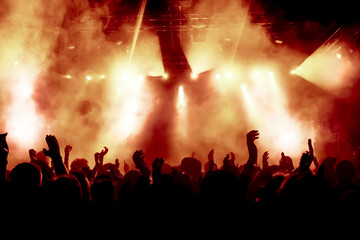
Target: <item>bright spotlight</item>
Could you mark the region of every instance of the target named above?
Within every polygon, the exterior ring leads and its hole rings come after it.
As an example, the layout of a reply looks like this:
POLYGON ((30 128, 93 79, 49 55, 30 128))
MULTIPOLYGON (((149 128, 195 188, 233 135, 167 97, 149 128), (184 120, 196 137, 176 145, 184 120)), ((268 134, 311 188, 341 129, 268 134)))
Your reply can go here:
POLYGON ((72 78, 71 75, 64 75, 64 78, 71 79, 72 78))
POLYGON ((86 75, 86 80, 90 81, 91 79, 92 81, 92 76, 88 75, 87 77, 86 75))
POLYGON ((231 72, 227 72, 226 75, 227 78, 231 78, 232 77, 232 73, 231 72))
POLYGON ((139 75, 138 78, 140 80, 144 80, 144 76, 143 75, 139 75))
POLYGON ((101 79, 105 79, 107 77, 103 74, 101 75, 100 76, 101 79))
POLYGON ((215 77, 217 79, 221 79, 221 75, 220 74, 216 74, 215 77))
POLYGON ((179 86, 178 90, 177 105, 176 104, 177 112, 177 130, 179 135, 185 137, 187 134, 187 104, 186 97, 184 92, 184 88, 183 86, 179 86))
POLYGON ((342 58, 341 54, 337 53, 336 56, 339 60, 340 59, 342 58))
POLYGON ((191 73, 190 78, 191 76, 191 79, 195 80, 196 78, 197 80, 198 76, 196 73, 191 73))
POLYGON ((179 86, 178 95, 178 105, 183 106, 185 105, 185 101, 184 90, 183 86, 179 86))
POLYGON ((168 79, 169 77, 170 76, 166 73, 163 74, 163 79, 168 79))

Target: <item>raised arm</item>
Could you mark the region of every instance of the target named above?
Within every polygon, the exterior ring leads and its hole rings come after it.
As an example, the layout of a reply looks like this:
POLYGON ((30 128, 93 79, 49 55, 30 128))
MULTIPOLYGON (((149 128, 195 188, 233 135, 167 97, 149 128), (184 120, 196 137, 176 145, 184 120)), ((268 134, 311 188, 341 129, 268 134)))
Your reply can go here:
POLYGON ((64 163, 65 167, 69 170, 69 155, 72 149, 72 146, 70 145, 66 145, 65 149, 64 150, 65 155, 64 159, 64 163))
POLYGON ((55 136, 53 135, 46 135, 46 137, 45 139, 47 143, 49 149, 48 150, 44 148, 43 151, 45 155, 51 158, 55 172, 56 175, 67 174, 68 174, 68 172, 62 160, 62 157, 61 157, 59 144, 55 136))
POLYGON ((247 145, 249 156, 247 163, 246 163, 242 172, 242 174, 244 174, 248 176, 251 176, 252 170, 254 169, 254 165, 257 164, 257 160, 258 154, 257 148, 254 141, 259 138, 259 134, 257 130, 253 130, 249 132, 248 132, 246 136, 247 145))
POLYGON ((269 152, 267 151, 265 151, 262 156, 262 160, 263 168, 265 168, 269 166, 268 160, 269 158, 269 152))
POLYGON ((311 172, 310 170, 310 166, 311 164, 314 160, 314 153, 311 139, 308 139, 308 145, 309 151, 304 152, 301 157, 299 167, 293 171, 296 172, 303 172, 301 173, 311 172))
POLYGON ((139 151, 135 151, 132 157, 135 165, 138 170, 140 170, 140 171, 143 177, 150 178, 151 171, 150 170, 146 163, 145 164, 144 158, 145 156, 142 150, 137 150, 139 151))
POLYGON ((259 138, 259 134, 257 130, 253 130, 249 132, 248 132, 246 136, 248 152, 249 153, 249 157, 247 163, 249 165, 253 165, 257 164, 257 160, 258 154, 257 148, 255 144, 255 140, 259 138))

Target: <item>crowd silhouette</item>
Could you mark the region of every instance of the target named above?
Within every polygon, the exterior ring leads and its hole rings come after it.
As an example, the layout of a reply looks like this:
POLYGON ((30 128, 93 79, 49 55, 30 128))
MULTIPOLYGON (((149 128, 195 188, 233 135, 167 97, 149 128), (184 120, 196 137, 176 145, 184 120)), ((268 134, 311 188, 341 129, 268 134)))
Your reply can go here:
POLYGON ((261 164, 258 164, 258 150, 255 143, 259 136, 259 131, 253 130, 246 134, 246 140, 249 156, 245 164, 240 166, 235 163, 235 154, 231 153, 225 156, 222 166, 217 166, 214 162, 214 150, 210 151, 203 172, 201 162, 193 157, 184 157, 179 166, 169 166, 162 157, 154 159, 151 168, 144 160, 145 153, 141 150, 134 151, 132 159, 136 168, 132 169, 124 162, 120 172, 120 163, 117 158, 114 163, 104 163, 104 158, 109 150, 105 147, 102 151, 94 153, 95 167, 90 169, 87 159, 76 159, 69 163, 72 146, 66 145, 63 159, 57 138, 48 134, 45 139, 48 147, 38 153, 33 149, 29 149, 29 159, 16 165, 10 172, 7 168, 9 149, 6 139, 7 133, 0 134, 1 204, 4 216, 12 217, 17 221, 25 218, 33 222, 35 216, 47 219, 58 216, 71 215, 73 220, 99 218, 103 221, 107 219, 120 218, 125 222, 147 222, 155 216, 164 222, 186 218, 189 225, 196 225, 198 221, 211 223, 215 220, 222 222, 240 218, 250 220, 255 216, 280 216, 288 218, 292 216, 307 216, 312 218, 322 216, 356 216, 360 206, 360 173, 358 160, 339 160, 334 155, 318 161, 314 154, 311 139, 308 140, 308 151, 303 153, 298 166, 294 166, 292 158, 282 153, 278 164, 272 166, 268 164, 269 152, 262 153, 261 164))

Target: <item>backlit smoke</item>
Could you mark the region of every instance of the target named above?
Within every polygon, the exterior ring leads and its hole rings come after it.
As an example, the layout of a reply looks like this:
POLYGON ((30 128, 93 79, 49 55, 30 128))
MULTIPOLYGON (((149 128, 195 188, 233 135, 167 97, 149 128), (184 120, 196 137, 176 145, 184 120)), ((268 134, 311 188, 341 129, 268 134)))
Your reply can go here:
MULTIPOLYGON (((32 147, 39 152, 45 145, 45 134, 56 134, 62 149, 67 144, 73 145, 72 158, 86 158, 92 166, 93 154, 106 146, 110 149, 105 161, 112 161, 116 158, 129 160, 136 149, 143 149, 148 158, 155 157, 161 152, 170 164, 178 164, 182 158, 193 154, 203 162, 211 149, 215 149, 215 160, 219 166, 228 152, 234 152, 238 163, 243 164, 247 159, 245 132, 254 129, 260 130, 259 155, 268 150, 273 164, 277 162, 282 151, 291 156, 296 164, 302 151, 306 150, 308 137, 314 139, 319 155, 323 139, 333 137, 328 127, 319 121, 321 115, 331 112, 333 106, 320 97, 303 95, 307 87, 289 73, 304 61, 304 55, 292 49, 280 48, 274 42, 264 28, 251 22, 248 5, 236 0, 221 1, 209 0, 198 1, 186 14, 203 16, 203 18, 185 20, 183 27, 197 26, 190 32, 182 32, 181 45, 191 68, 188 75, 176 76, 165 72, 158 35, 139 21, 124 24, 109 34, 103 30, 111 27, 114 9, 110 3, 90 3, 86 0, 43 0, 26 2, 19 0, 4 0, 0 12, 0 104, 0 132, 7 132, 11 150, 9 167, 28 159, 27 150, 32 147), (321 132, 322 140, 315 137, 321 132)), ((141 1, 136 12, 146 14, 147 1, 141 1)), ((316 83, 304 73, 296 73, 321 87, 324 83, 316 83)), ((340 52, 330 61, 345 61, 340 52)))

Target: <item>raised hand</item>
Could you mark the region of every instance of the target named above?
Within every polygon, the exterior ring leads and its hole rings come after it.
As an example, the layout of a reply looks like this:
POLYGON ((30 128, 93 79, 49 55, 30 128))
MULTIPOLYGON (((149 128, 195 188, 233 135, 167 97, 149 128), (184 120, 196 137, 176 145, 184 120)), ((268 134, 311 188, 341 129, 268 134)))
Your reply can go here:
POLYGON ((151 172, 149 168, 145 162, 144 159, 145 155, 142 150, 138 150, 136 151, 135 151, 132 157, 133 160, 137 169, 139 169, 143 176, 149 178, 151 173, 151 172))
POLYGON ((259 138, 259 134, 258 130, 251 130, 251 131, 247 133, 246 137, 247 141, 247 143, 252 143, 257 139, 259 138))
POLYGON ((262 160, 263 168, 268 167, 269 165, 268 161, 269 157, 269 152, 267 151, 265 151, 262 156, 262 160))
POLYGON ((255 140, 259 138, 259 134, 258 130, 252 130, 246 134, 247 145, 249 154, 249 158, 247 164, 251 164, 252 165, 257 164, 257 159, 258 155, 257 148, 254 142, 255 140))
POLYGON ((101 166, 103 164, 104 156, 108 153, 109 149, 105 146, 104 145, 104 150, 102 150, 99 154, 99 159, 101 166))
POLYGON ((44 148, 43 147, 43 151, 45 155, 50 157, 52 161, 56 175, 66 174, 68 173, 67 169, 64 164, 60 153, 60 149, 58 141, 54 135, 46 135, 46 137, 45 139, 47 143, 49 149, 48 150, 44 148))
POLYGON ((312 159, 313 161, 314 159, 314 152, 312 144, 312 140, 310 139, 308 139, 308 142, 309 154, 312 159))
POLYGON ((314 159, 314 153, 311 139, 308 139, 308 146, 309 150, 302 154, 302 156, 300 160, 300 169, 301 171, 305 171, 309 170, 309 168, 311 164, 314 159))
POLYGON ((152 164, 153 169, 156 168, 161 168, 164 163, 164 159, 162 158, 155 158, 152 164))
POLYGON ((107 154, 109 150, 106 146, 104 146, 104 150, 103 150, 99 153, 103 156, 107 154))
POLYGON ((36 151, 33 149, 29 149, 29 152, 30 162, 33 162, 37 160, 36 157, 36 151))
POLYGON ((70 145, 66 145, 66 146, 64 150, 65 154, 69 154, 72 150, 72 146, 70 145))
POLYGON ((72 149, 72 146, 70 145, 66 145, 65 150, 64 148, 65 155, 64 159, 64 163, 67 169, 69 169, 69 155, 72 149))
POLYGON ((54 135, 46 135, 46 137, 45 139, 47 143, 49 149, 48 150, 44 148, 43 149, 44 154, 52 158, 61 156, 60 151, 60 149, 58 141, 54 135))
POLYGON ((143 151, 141 150, 136 150, 133 155, 132 158, 134 162, 136 167, 140 166, 141 165, 146 165, 146 163, 144 161, 145 155, 143 151))
POLYGON ((313 160, 313 158, 310 152, 307 151, 303 153, 300 160, 300 171, 305 171, 309 170, 309 168, 313 160))

